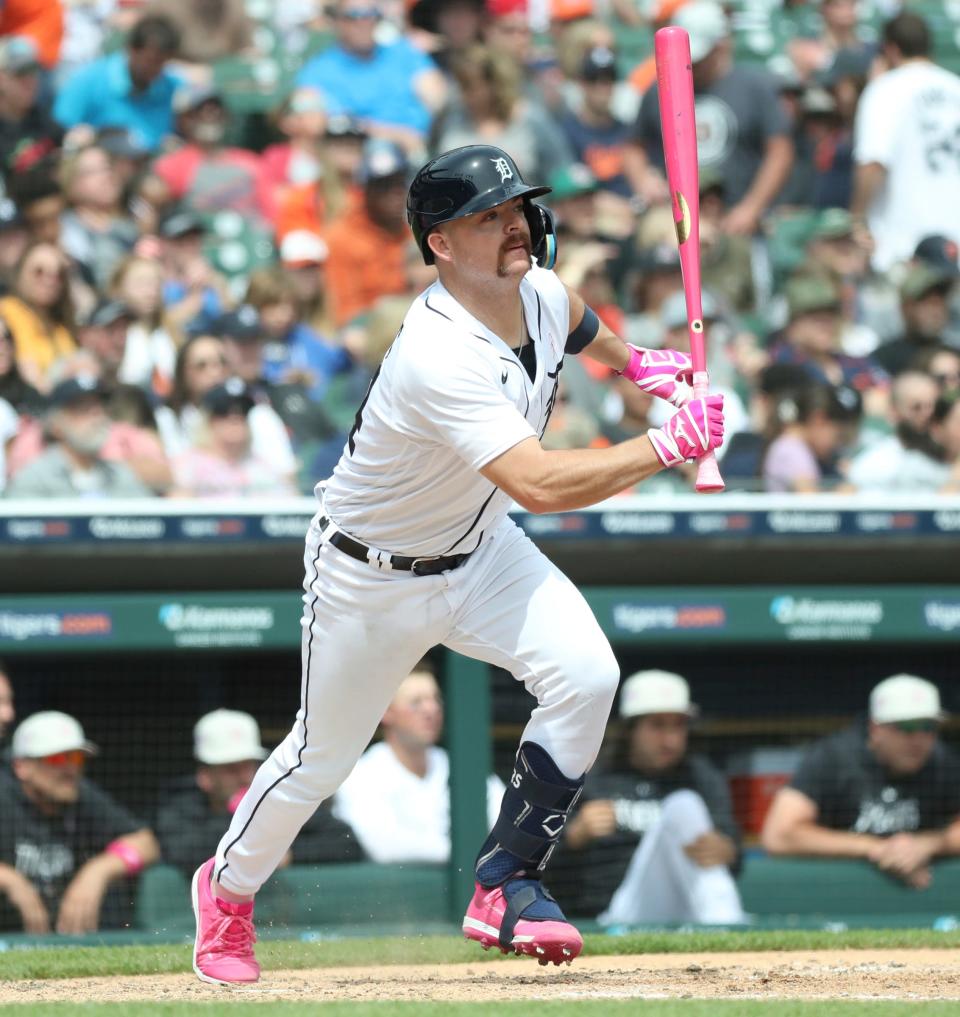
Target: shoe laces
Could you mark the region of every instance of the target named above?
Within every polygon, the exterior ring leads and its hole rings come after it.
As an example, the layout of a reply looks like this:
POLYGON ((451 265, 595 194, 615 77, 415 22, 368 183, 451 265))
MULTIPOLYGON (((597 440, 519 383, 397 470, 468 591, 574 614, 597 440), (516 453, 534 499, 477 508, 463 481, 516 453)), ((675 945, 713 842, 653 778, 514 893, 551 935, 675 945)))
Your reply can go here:
POLYGON ((223 914, 213 933, 211 940, 211 950, 231 956, 246 956, 252 953, 253 944, 258 940, 251 917, 245 915, 223 914))

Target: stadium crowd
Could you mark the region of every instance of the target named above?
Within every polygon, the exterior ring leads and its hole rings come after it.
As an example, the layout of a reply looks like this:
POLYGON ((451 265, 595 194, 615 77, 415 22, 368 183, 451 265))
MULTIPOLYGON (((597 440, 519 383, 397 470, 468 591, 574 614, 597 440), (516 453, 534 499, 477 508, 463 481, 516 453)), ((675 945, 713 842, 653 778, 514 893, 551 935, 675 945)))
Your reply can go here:
MULTIPOLYGON (((618 332, 637 345, 683 347, 687 340, 679 261, 663 169, 654 67, 619 50, 620 29, 680 24, 690 33, 698 116, 704 311, 713 384, 726 395, 728 437, 721 460, 729 488, 773 491, 955 491, 960 483, 960 146, 960 78, 932 60, 932 30, 909 6, 880 24, 862 18, 854 0, 791 4, 793 34, 765 65, 737 59, 729 13, 713 0, 662 0, 649 6, 597 0, 333 0, 264 5, 252 0, 50 0, 8 0, 0 26, 0 489, 7 498, 286 495, 305 493, 335 465, 364 390, 412 297, 432 281, 405 223, 405 190, 415 168, 432 153, 479 140, 508 149, 529 181, 549 183, 560 238, 558 272, 618 332), (271 50, 285 54, 287 72, 279 78, 271 50), (253 86, 261 109, 243 108, 253 86)), ((567 358, 561 394, 543 442, 548 448, 601 446, 663 423, 663 409, 632 385, 586 359, 567 358)), ((687 489, 691 475, 673 471, 643 486, 646 493, 687 489)))

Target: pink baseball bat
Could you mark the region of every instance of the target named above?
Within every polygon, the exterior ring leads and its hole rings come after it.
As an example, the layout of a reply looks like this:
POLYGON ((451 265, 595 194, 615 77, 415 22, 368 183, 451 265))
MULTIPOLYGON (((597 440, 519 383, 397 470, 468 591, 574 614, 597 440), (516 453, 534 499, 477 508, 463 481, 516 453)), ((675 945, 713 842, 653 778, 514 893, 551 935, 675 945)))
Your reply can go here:
MULTIPOLYGON (((699 220, 699 182, 693 84, 689 37, 685 30, 675 25, 657 30, 654 39, 661 126, 667 176, 677 234, 686 306, 695 398, 707 396, 709 385, 702 314, 699 220)), ((725 487, 713 451, 698 460, 696 487, 697 492, 721 491, 725 487)))

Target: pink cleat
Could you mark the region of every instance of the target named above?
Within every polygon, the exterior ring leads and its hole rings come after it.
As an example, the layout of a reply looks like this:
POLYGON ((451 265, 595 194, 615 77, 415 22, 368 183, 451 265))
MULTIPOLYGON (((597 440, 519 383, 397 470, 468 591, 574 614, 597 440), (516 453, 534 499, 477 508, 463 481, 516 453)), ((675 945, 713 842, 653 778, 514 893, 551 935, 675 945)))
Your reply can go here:
POLYGON ((211 858, 197 869, 192 879, 192 901, 196 922, 196 933, 192 967, 200 980, 223 985, 257 982, 261 970, 254 956, 253 944, 257 941, 253 921, 253 903, 241 904, 228 903, 214 898, 210 888, 215 858, 211 858))
POLYGON ((569 963, 582 951, 582 938, 578 930, 565 919, 557 904, 537 880, 519 879, 488 889, 478 883, 465 915, 462 926, 465 938, 479 942, 485 950, 494 945, 504 953, 512 952, 536 957, 541 965, 569 963), (551 917, 534 917, 537 911, 542 915, 551 917), (529 910, 529 918, 520 917, 529 910))

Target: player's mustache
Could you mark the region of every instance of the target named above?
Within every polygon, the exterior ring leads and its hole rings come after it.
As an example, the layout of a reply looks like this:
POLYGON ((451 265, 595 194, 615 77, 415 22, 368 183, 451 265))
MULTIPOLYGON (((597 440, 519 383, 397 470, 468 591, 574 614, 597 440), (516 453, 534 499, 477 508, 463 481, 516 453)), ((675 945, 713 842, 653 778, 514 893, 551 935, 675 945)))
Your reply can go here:
POLYGON ((521 236, 516 236, 506 241, 501 249, 501 254, 505 253, 509 249, 516 246, 522 245, 529 256, 532 250, 530 241, 527 237, 521 236))

